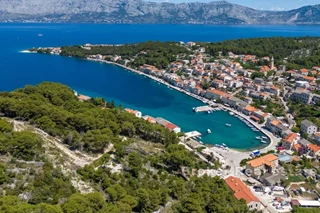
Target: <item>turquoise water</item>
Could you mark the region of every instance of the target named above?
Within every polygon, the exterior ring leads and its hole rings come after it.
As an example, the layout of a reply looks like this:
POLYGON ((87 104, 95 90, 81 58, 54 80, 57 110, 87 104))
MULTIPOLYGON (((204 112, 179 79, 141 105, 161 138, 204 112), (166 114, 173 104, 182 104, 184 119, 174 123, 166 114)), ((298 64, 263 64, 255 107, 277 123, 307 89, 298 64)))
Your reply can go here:
POLYGON ((108 101, 114 100, 118 104, 138 110, 155 117, 163 117, 180 126, 183 131, 197 130, 203 133, 202 141, 209 144, 224 143, 231 148, 240 149, 255 149, 261 147, 261 143, 254 138, 261 133, 254 132, 238 119, 222 111, 211 114, 200 113, 196 114, 192 112, 192 107, 203 105, 202 103, 178 92, 157 83, 152 80, 115 66, 86 61, 65 57, 46 55, 18 53, 23 49, 31 47, 46 46, 56 46, 89 43, 111 43, 116 44, 140 42, 148 40, 177 41, 216 41, 226 39, 252 37, 283 36, 320 36, 319 26, 221 26, 199 25, 111 25, 49 24, 0 24, 0 44, 1 48, 0 57, 0 91, 9 91, 21 87, 27 84, 37 84, 43 81, 50 81, 61 82, 86 95, 103 97, 108 101), (212 130, 212 134, 205 134, 208 128, 212 130), (230 123, 233 127, 226 127, 224 123, 230 123), (41 33, 42 37, 37 36, 41 33))

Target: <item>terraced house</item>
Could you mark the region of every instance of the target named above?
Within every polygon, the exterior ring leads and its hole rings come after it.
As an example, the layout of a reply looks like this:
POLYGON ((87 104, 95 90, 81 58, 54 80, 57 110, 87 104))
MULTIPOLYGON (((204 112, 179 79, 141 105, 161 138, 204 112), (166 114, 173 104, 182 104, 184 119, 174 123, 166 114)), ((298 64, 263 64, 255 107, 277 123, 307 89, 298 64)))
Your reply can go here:
POLYGON ((246 165, 246 171, 247 173, 251 173, 251 176, 255 178, 259 178, 262 174, 268 173, 272 174, 277 166, 279 165, 278 161, 279 157, 273 154, 267 154, 267 155, 257 158, 247 162, 246 165))

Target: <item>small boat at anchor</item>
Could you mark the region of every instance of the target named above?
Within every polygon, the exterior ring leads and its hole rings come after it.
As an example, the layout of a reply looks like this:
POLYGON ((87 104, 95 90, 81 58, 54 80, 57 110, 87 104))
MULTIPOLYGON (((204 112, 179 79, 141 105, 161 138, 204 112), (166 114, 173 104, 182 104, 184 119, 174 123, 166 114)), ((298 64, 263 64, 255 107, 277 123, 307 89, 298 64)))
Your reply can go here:
POLYGON ((224 124, 228 127, 231 127, 231 124, 228 123, 224 124))
POLYGON ((211 130, 209 129, 207 129, 207 133, 210 134, 211 134, 211 130))

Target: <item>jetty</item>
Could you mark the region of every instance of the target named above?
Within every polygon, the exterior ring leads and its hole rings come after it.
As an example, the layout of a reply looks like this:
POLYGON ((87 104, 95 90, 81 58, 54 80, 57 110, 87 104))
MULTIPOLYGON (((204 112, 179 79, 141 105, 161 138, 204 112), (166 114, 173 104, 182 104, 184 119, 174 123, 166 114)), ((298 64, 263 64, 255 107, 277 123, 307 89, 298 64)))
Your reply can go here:
POLYGON ((213 110, 213 108, 207 105, 205 106, 194 107, 193 110, 196 112, 205 112, 213 110))
POLYGON ((201 133, 197 131, 194 131, 190 132, 184 133, 185 137, 185 139, 194 138, 192 137, 197 137, 201 136, 201 133))

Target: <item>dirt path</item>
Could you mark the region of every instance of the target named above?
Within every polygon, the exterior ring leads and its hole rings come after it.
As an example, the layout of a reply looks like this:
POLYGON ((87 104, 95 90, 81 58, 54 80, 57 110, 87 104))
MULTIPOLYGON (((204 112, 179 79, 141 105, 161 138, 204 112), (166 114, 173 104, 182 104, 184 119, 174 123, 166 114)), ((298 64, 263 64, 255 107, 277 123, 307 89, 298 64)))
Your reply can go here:
MULTIPOLYGON (((13 123, 13 127, 14 131, 23 131, 28 130, 33 132, 40 136, 43 139, 44 143, 43 147, 45 148, 46 156, 51 162, 55 167, 60 167, 62 172, 66 175, 70 177, 72 185, 82 193, 86 194, 94 191, 90 184, 85 182, 81 180, 80 176, 77 174, 76 169, 84 167, 86 165, 90 164, 94 161, 100 158, 102 154, 91 156, 87 154, 83 153, 79 151, 73 151, 64 145, 61 140, 58 139, 51 136, 42 130, 27 124, 26 122, 18 121, 10 119, 5 119, 12 123, 13 123)), ((111 144, 105 149, 105 153, 106 153, 113 149, 113 145, 111 144)))

